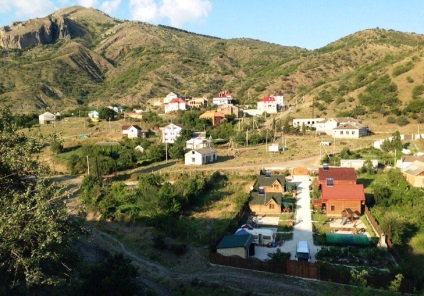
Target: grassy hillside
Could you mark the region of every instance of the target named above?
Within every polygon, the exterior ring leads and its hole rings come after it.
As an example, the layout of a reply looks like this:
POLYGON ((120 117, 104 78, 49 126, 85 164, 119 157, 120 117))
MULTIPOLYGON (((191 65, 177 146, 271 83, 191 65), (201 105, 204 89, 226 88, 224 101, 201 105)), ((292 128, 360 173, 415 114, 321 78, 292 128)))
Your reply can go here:
POLYGON ((211 96, 219 90, 228 89, 234 94, 240 103, 254 103, 262 96, 274 94, 282 89, 287 103, 298 103, 297 114, 307 116, 351 115, 361 117, 375 118, 406 115, 411 122, 424 120, 421 112, 424 108, 423 51, 424 35, 380 29, 369 29, 352 34, 313 51, 295 47, 288 47, 246 38, 226 39, 196 34, 165 26, 155 26, 147 23, 124 21, 114 19, 97 10, 73 6, 56 12, 48 18, 66 17, 70 22, 71 38, 59 40, 52 44, 46 44, 21 50, 0 49, 0 97, 2 104, 9 104, 23 111, 38 108, 62 109, 80 104, 106 104, 118 102, 128 105, 142 104, 152 97, 163 97, 172 90, 188 96, 211 96))

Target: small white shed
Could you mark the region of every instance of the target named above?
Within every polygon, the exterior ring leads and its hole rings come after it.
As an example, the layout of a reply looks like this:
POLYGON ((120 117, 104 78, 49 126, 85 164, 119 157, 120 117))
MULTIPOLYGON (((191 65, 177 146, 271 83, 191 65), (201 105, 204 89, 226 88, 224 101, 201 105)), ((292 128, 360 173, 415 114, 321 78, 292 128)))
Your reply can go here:
POLYGON ((49 112, 42 113, 44 114, 39 115, 39 124, 49 124, 54 122, 56 117, 55 116, 55 115, 49 112))
POLYGON ((208 163, 215 162, 217 159, 217 154, 216 152, 213 148, 207 147, 203 148, 202 148, 190 151, 185 154, 185 165, 203 165, 208 163))

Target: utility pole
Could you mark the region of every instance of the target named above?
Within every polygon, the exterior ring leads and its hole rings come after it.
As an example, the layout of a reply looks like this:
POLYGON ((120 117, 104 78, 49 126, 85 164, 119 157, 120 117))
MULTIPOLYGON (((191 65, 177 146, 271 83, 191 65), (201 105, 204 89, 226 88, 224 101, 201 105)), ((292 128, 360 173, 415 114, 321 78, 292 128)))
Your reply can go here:
POLYGON ((268 138, 268 128, 266 131, 266 151, 268 151, 267 136, 268 138))
POLYGON ((168 142, 164 142, 166 143, 166 163, 168 163, 168 142))
POLYGON ((87 154, 86 158, 87 160, 87 165, 88 171, 87 169, 87 174, 90 175, 90 171, 89 158, 87 154))

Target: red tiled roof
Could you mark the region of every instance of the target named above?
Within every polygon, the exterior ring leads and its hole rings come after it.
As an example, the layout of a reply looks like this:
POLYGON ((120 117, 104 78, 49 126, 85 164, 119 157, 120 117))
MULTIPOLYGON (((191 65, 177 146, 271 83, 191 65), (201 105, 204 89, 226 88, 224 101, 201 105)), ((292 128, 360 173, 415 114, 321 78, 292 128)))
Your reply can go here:
POLYGON ((329 186, 323 185, 321 189, 321 199, 326 200, 346 200, 363 201, 365 200, 365 196, 363 184, 336 184, 333 186, 329 186))
POLYGON ((180 103, 184 103, 185 101, 180 98, 176 98, 172 99, 169 103, 178 103, 176 102, 180 103))
POLYGON ((232 97, 231 93, 227 90, 223 90, 225 91, 221 91, 214 96, 214 98, 227 97, 232 97))
POLYGON ((265 96, 267 97, 264 97, 259 101, 264 102, 272 102, 276 100, 274 98, 270 96, 265 96))
POLYGON ((318 175, 318 180, 320 181, 324 181, 328 178, 332 178, 335 180, 341 180, 339 181, 346 180, 352 180, 356 182, 356 176, 355 169, 353 168, 330 167, 329 167, 328 166, 328 170, 324 170, 323 168, 319 168, 318 175))

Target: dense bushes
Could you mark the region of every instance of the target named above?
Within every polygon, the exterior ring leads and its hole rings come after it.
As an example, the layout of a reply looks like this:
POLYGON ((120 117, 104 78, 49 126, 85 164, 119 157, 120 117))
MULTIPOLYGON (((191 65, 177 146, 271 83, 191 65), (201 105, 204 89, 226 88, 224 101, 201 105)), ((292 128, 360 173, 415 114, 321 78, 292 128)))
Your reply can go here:
POLYGON ((83 203, 87 206, 98 209, 105 219, 110 219, 126 221, 134 221, 142 217, 150 217, 165 216, 172 217, 190 210, 194 207, 201 205, 204 197, 205 192, 221 184, 227 178, 219 173, 214 173, 208 178, 199 173, 190 176, 183 173, 173 184, 166 181, 158 175, 152 174, 141 175, 138 182, 138 187, 133 190, 128 190, 124 184, 119 182, 113 182, 112 185, 105 187, 100 187, 100 182, 96 177, 90 176, 85 177, 81 189, 81 198, 83 203))

